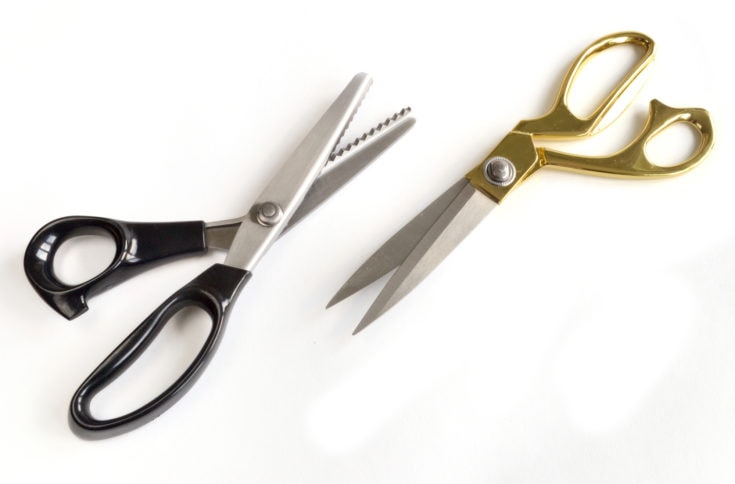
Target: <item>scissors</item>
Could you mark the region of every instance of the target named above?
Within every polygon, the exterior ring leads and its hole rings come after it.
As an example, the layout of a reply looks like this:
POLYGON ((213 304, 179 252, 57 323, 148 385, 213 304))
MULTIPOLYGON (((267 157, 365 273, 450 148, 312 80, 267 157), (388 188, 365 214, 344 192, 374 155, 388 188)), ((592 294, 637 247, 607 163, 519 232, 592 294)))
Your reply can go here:
POLYGON ((88 298, 161 262, 180 256, 205 253, 210 248, 229 250, 223 264, 216 263, 168 298, 146 319, 95 369, 74 394, 70 407, 70 426, 77 435, 91 439, 113 436, 141 426, 163 413, 188 391, 209 362, 220 342, 231 307, 260 259, 280 236, 333 194, 404 134, 415 122, 408 108, 403 109, 340 150, 336 147, 372 82, 368 74, 360 73, 354 77, 291 155, 244 215, 240 218, 211 223, 198 221, 163 223, 133 223, 97 217, 66 217, 49 222, 33 236, 24 255, 24 268, 31 285, 51 307, 68 319, 73 319, 86 311, 88 298), (149 346, 167 322, 180 310, 188 306, 199 307, 208 313, 212 324, 205 342, 196 357, 176 381, 150 402, 122 416, 103 420, 95 418, 90 411, 91 401, 101 390, 121 375, 149 346), (59 280, 53 269, 54 256, 61 245, 72 237, 90 234, 109 234, 116 244, 116 253, 111 264, 98 275, 82 284, 71 286, 59 280))
POLYGON ((608 157, 584 157, 546 149, 539 142, 540 138, 589 137, 602 129, 601 123, 623 94, 652 62, 654 55, 654 41, 647 36, 634 32, 623 32, 604 37, 591 44, 576 58, 562 81, 560 89, 550 111, 540 118, 520 122, 484 160, 433 202, 385 243, 355 271, 326 306, 332 306, 389 273, 395 271, 355 329, 353 335, 362 330, 406 296, 443 261, 452 250, 515 188, 541 167, 548 166, 598 175, 632 178, 652 178, 676 175, 694 168, 709 151, 713 142, 712 125, 707 111, 695 108, 675 109, 655 100, 651 101, 647 122, 638 137, 620 151, 608 157), (578 117, 569 109, 568 98, 576 75, 590 58, 612 47, 626 44, 643 48, 643 55, 587 118, 578 117), (648 141, 672 125, 681 122, 690 124, 699 134, 699 143, 689 158, 674 166, 657 166, 648 159, 644 150, 648 141))

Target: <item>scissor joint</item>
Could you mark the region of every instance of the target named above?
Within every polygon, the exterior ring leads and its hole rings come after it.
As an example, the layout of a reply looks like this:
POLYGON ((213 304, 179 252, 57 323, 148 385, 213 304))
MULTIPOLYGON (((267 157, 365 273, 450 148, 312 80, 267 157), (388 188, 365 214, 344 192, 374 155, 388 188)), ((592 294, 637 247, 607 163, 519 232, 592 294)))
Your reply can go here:
POLYGON ((465 176, 472 185, 497 203, 501 202, 513 188, 523 181, 541 166, 539 160, 538 152, 530 134, 521 132, 510 132, 499 144, 482 162, 465 176))
POLYGON ((280 205, 274 202, 265 202, 258 205, 256 212, 256 218, 257 222, 264 226, 269 227, 274 225, 281 221, 283 217, 283 210, 280 205))

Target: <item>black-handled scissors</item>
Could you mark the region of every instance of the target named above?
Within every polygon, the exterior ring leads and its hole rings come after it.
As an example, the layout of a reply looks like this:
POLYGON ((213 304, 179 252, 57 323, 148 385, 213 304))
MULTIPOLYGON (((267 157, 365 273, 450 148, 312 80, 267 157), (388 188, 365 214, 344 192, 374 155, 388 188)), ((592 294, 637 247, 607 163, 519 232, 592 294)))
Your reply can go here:
POLYGON ((370 76, 358 73, 347 86, 288 159, 242 218, 210 223, 197 221, 164 223, 134 223, 96 217, 66 217, 50 222, 34 235, 25 253, 24 266, 27 277, 38 294, 53 308, 68 319, 76 318, 87 309, 87 298, 163 261, 190 254, 203 253, 210 247, 229 250, 224 263, 215 264, 169 297, 146 319, 95 369, 74 394, 70 407, 70 423, 73 431, 84 438, 104 438, 137 428, 160 415, 188 391, 212 357, 220 342, 230 308, 261 258, 277 238, 329 197, 407 131, 415 123, 407 108, 402 110, 340 150, 335 148, 371 84, 370 76), (212 325, 203 347, 182 375, 157 397, 134 411, 115 418, 100 420, 91 415, 90 404, 95 395, 117 378, 145 351, 166 324, 178 311, 187 306, 198 306, 210 315, 212 325), (113 262, 101 273, 80 285, 66 285, 54 273, 54 258, 61 244, 75 236, 95 233, 109 234, 117 245, 113 262), (323 171, 329 160, 336 161, 323 171))

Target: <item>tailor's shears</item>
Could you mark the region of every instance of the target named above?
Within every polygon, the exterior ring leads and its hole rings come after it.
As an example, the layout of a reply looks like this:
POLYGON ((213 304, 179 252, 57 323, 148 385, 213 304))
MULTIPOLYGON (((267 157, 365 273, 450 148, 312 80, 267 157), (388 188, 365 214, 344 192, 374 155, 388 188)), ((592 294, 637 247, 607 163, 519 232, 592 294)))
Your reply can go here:
POLYGON ((38 294, 57 311, 68 319, 76 318, 87 309, 87 298, 140 272, 169 257, 204 252, 210 247, 229 250, 224 263, 214 265, 169 297, 112 352, 79 387, 72 399, 70 407, 70 423, 73 431, 82 437, 95 439, 118 434, 141 426, 164 412, 188 391, 212 357, 221 339, 230 309, 258 262, 277 238, 334 193, 407 131, 414 123, 409 107, 392 116, 342 149, 336 147, 371 84, 370 76, 358 73, 350 82, 287 160, 243 217, 219 222, 131 223, 95 217, 66 217, 50 222, 34 235, 25 253, 24 266, 27 277, 38 294), (199 306, 211 317, 212 325, 203 347, 183 374, 157 397, 136 410, 116 418, 101 420, 91 415, 90 404, 96 394, 122 374, 149 346, 163 327, 178 311, 187 306, 199 306), (68 238, 91 233, 101 233, 111 235, 116 245, 116 253, 112 263, 102 273, 82 284, 71 286, 60 281, 54 273, 53 262, 58 249, 68 238), (336 161, 323 171, 329 160, 336 161))
POLYGON ((581 172, 622 177, 663 177, 679 174, 691 169, 699 163, 711 148, 713 136, 709 115, 705 110, 693 108, 678 109, 669 107, 656 100, 651 101, 648 120, 639 136, 622 150, 608 157, 583 157, 545 149, 538 142, 538 138, 587 137, 601 130, 601 122, 621 96, 650 64, 654 55, 654 41, 641 33, 625 32, 607 36, 598 40, 585 49, 576 59, 561 83, 561 87, 550 111, 540 118, 520 122, 483 161, 432 203, 379 248, 345 283, 329 303, 328 307, 351 295, 390 272, 396 270, 354 331, 359 332, 412 291, 510 192, 538 169, 547 165, 581 172), (580 118, 569 111, 568 98, 576 74, 591 57, 609 48, 624 44, 637 46, 643 49, 643 55, 636 64, 587 118, 580 118), (679 122, 689 123, 699 133, 699 144, 689 158, 674 166, 657 166, 649 161, 644 150, 648 141, 668 127, 679 122))

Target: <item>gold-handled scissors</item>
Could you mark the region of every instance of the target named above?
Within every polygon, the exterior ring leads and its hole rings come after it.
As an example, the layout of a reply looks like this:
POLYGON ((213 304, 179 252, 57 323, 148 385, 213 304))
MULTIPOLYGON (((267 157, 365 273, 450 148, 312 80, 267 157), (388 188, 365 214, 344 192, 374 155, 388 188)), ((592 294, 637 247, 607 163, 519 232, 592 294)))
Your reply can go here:
POLYGON ((638 137, 617 153, 606 157, 586 157, 545 149, 538 141, 543 138, 589 137, 600 130, 603 119, 654 58, 654 41, 645 35, 633 32, 624 32, 603 37, 586 48, 576 59, 564 78, 551 110, 540 118, 520 122, 490 153, 484 160, 425 209, 378 249, 348 280, 329 303, 328 307, 353 294, 393 270, 397 269, 358 325, 353 334, 359 332, 412 291, 512 190, 543 166, 550 166, 598 175, 638 178, 666 177, 686 172, 698 164, 709 151, 713 142, 712 125, 707 111, 695 108, 678 109, 667 106, 657 100, 651 100, 648 120, 638 137), (590 58, 612 47, 626 44, 643 48, 643 55, 636 64, 611 91, 588 117, 577 117, 569 108, 569 95, 576 76, 590 58), (646 144, 665 129, 679 122, 690 124, 699 135, 699 143, 689 157, 675 166, 659 166, 651 162, 645 152, 646 144))

